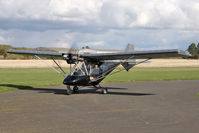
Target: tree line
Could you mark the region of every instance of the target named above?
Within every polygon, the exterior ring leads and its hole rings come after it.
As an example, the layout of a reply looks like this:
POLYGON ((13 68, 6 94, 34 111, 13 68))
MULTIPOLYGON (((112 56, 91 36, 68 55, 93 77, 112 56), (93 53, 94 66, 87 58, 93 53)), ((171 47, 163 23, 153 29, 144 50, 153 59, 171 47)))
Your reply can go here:
POLYGON ((192 54, 192 58, 197 59, 199 59, 199 42, 197 45, 194 43, 193 43, 189 45, 187 50, 192 54))
POLYGON ((30 50, 30 48, 22 48, 24 47, 19 48, 13 47, 10 45, 1 45, 0 43, 0 59, 31 59, 31 57, 26 55, 20 55, 8 54, 6 51, 9 49, 24 50, 30 50))
MULTIPOLYGON (((59 51, 58 49, 54 49, 45 47, 40 47, 31 49, 31 48, 18 47, 14 47, 10 45, 8 45, 0 44, 0 59, 32 59, 32 56, 24 55, 10 54, 6 52, 8 49, 23 50, 33 50, 46 51, 50 51, 55 52, 59 51)), ((82 47, 82 49, 90 49, 90 48, 89 46, 86 46, 82 47)), ((43 59, 51 59, 51 57, 43 57, 43 59)))

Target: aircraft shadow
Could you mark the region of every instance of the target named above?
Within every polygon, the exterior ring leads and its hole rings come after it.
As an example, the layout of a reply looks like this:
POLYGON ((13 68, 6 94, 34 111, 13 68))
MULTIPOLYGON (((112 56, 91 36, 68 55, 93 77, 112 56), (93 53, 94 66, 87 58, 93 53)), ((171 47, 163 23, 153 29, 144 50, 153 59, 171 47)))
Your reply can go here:
MULTIPOLYGON (((117 92, 110 90, 112 89, 114 90, 115 89, 128 89, 126 88, 112 88, 110 89, 109 87, 105 87, 108 89, 109 89, 109 90, 107 94, 105 95, 121 95, 136 96, 145 96, 150 95, 154 95, 156 94, 148 93, 140 93, 126 92, 117 92)), ((93 94, 91 93, 96 94, 101 94, 101 91, 99 90, 96 91, 96 89, 82 89, 84 90, 80 90, 79 89, 78 94, 93 94)))
MULTIPOLYGON (((38 93, 50 93, 62 95, 67 95, 66 92, 66 90, 62 89, 45 88, 35 88, 31 86, 16 85, 12 84, 0 84, 0 86, 10 87, 19 89, 20 90, 25 90, 38 91, 38 93)), ((121 95, 138 96, 154 95, 156 94, 148 93, 140 93, 124 92, 114 92, 111 90, 127 90, 127 88, 111 87, 105 87, 110 90, 107 95, 121 95)), ((96 91, 95 87, 94 89, 90 87, 89 89, 81 89, 81 87, 77 94, 101 94, 101 91, 99 90, 96 91)))
POLYGON ((64 94, 65 95, 66 94, 66 90, 62 89, 58 89, 44 88, 35 88, 31 86, 16 85, 10 84, 0 84, 0 86, 10 87, 15 88, 21 90, 25 90, 38 91, 40 93, 49 93, 60 94, 64 94))
POLYGON ((31 86, 27 86, 21 85, 7 84, 0 84, 0 86, 5 87, 9 87, 19 89, 34 88, 31 86))

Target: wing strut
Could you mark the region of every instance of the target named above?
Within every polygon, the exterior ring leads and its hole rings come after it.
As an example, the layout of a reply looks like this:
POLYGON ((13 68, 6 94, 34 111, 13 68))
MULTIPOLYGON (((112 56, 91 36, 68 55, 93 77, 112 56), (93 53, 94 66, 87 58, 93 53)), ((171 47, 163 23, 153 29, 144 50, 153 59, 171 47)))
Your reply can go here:
MULTIPOLYGON (((49 64, 39 57, 40 56, 35 55, 36 59, 37 58, 47 65, 59 74, 64 77, 66 76, 64 75, 66 73, 64 71, 64 74, 56 69, 57 68, 55 68, 49 64)), ((56 64, 57 64, 57 63, 56 62, 56 64)))
POLYGON ((148 61, 152 59, 153 58, 149 58, 145 60, 140 62, 136 63, 136 65, 147 62, 148 61))
POLYGON ((51 59, 54 61, 54 62, 65 75, 66 73, 65 72, 60 65, 56 62, 54 58, 51 59))

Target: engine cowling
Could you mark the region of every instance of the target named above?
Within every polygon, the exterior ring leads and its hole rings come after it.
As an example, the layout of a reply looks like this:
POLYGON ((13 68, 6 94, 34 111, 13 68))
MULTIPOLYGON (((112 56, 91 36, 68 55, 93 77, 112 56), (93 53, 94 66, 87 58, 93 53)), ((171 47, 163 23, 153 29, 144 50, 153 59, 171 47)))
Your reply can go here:
POLYGON ((70 64, 76 64, 74 63, 78 60, 78 56, 77 55, 67 54, 69 55, 63 54, 64 61, 65 59, 67 63, 70 64))

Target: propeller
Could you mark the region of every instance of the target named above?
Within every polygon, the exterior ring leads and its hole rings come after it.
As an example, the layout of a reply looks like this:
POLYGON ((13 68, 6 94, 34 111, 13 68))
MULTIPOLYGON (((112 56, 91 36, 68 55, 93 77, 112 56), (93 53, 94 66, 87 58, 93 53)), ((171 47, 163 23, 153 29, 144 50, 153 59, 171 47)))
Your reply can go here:
POLYGON ((75 63, 78 59, 78 53, 77 44, 73 44, 69 49, 67 54, 63 54, 64 59, 66 60, 68 64, 75 64, 75 63))
POLYGON ((78 54, 79 50, 77 48, 77 44, 73 44, 70 48, 69 47, 68 54, 64 54, 63 56, 68 64, 70 64, 70 74, 71 72, 71 67, 72 69, 71 65, 76 63, 78 60, 78 54))

